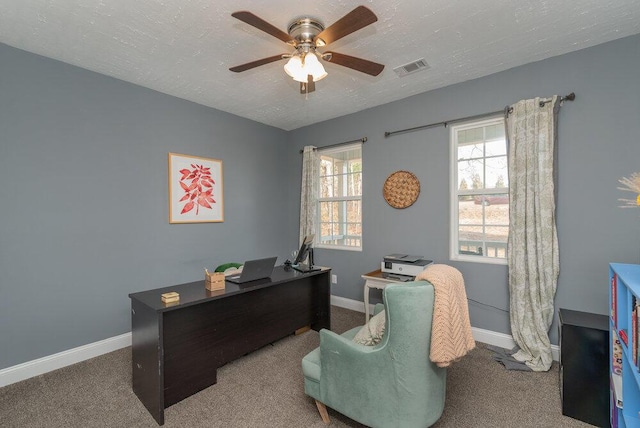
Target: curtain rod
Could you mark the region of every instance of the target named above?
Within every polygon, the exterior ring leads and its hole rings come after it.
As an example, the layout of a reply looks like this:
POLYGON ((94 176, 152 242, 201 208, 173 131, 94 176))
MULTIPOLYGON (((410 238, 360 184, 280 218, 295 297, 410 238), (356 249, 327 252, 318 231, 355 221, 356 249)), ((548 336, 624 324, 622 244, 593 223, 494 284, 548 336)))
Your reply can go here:
MULTIPOLYGON (((447 127, 450 124, 465 121, 479 119, 492 116, 495 116, 499 114, 505 114, 505 109, 497 111, 471 116, 445 121, 399 130, 384 133, 385 138, 396 134, 415 131, 425 129, 441 126, 447 127)), ((573 92, 565 96, 560 97, 560 101, 571 101, 575 100, 575 94, 573 92)), ((552 100, 548 100, 540 101, 539 105, 542 107, 552 100)), ((513 110, 508 107, 509 114, 513 110)))
MULTIPOLYGON (((339 146, 353 143, 358 142, 364 143, 367 142, 367 137, 362 137, 362 138, 334 144, 322 147, 316 148, 313 150, 321 149, 330 148, 339 146)), ((304 152, 304 150, 300 150, 300 154, 304 152)))

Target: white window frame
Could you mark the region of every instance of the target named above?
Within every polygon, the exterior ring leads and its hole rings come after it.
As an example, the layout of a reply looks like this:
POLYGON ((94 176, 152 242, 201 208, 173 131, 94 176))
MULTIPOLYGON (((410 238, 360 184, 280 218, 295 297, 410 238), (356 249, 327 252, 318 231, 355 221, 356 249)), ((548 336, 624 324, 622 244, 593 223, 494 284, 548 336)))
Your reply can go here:
MULTIPOLYGON (((459 254, 459 207, 458 203, 459 199, 458 188, 458 151, 457 132, 461 130, 470 129, 498 124, 505 126, 503 116, 496 116, 490 118, 459 123, 450 127, 450 219, 451 223, 450 228, 450 259, 454 261, 463 261, 490 264, 507 265, 507 258, 491 257, 487 254, 479 255, 459 254)), ((491 189, 484 189, 482 194, 504 194, 504 191, 491 189)))
MULTIPOLYGON (((314 241, 314 247, 317 248, 342 250, 351 251, 362 251, 363 244, 362 209, 362 193, 358 196, 346 196, 321 198, 321 183, 318 187, 318 196, 316 217, 316 237, 314 241), (361 234, 360 235, 360 246, 352 246, 322 243, 321 228, 321 202, 348 202, 350 201, 359 201, 361 210, 360 225, 361 234)), ((320 158, 324 155, 344 152, 355 149, 360 149, 361 171, 360 171, 362 181, 364 177, 364 165, 362 153, 362 149, 363 143, 359 142, 352 144, 339 146, 334 148, 318 149, 318 153, 320 158)), ((322 170, 320 167, 318 179, 320 183, 322 170)), ((343 185, 347 186, 347 179, 343 185)), ((343 192, 345 195, 347 192, 343 192)))

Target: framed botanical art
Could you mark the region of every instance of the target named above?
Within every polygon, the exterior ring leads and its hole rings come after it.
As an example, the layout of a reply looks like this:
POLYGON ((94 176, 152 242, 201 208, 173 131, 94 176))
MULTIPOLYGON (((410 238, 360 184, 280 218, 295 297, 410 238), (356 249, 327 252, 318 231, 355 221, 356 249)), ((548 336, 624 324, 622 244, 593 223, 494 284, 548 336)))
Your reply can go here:
POLYGON ((223 222, 223 189, 222 160, 199 157, 173 153, 169 153, 168 158, 169 192, 169 223, 178 223, 223 222))

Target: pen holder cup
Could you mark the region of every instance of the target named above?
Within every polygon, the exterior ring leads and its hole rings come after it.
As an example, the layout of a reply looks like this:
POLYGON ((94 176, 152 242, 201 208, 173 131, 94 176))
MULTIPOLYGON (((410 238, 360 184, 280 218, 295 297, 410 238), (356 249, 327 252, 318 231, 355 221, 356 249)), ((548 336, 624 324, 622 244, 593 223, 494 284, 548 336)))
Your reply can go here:
POLYGON ((212 291, 225 289, 225 277, 224 273, 219 272, 215 272, 211 273, 205 272, 205 285, 206 289, 212 291))

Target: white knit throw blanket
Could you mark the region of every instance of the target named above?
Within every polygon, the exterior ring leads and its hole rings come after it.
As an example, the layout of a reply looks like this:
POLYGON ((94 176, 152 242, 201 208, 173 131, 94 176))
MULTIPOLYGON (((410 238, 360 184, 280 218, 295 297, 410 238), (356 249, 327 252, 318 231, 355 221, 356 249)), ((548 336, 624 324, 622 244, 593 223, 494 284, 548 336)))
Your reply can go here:
POLYGON ((417 280, 427 280, 434 286, 435 296, 432 326, 432 333, 430 355, 430 360, 440 367, 447 367, 465 355, 475 347, 475 342, 473 338, 470 324, 467 298, 462 274, 454 267, 442 264, 431 264, 415 278, 417 280))

